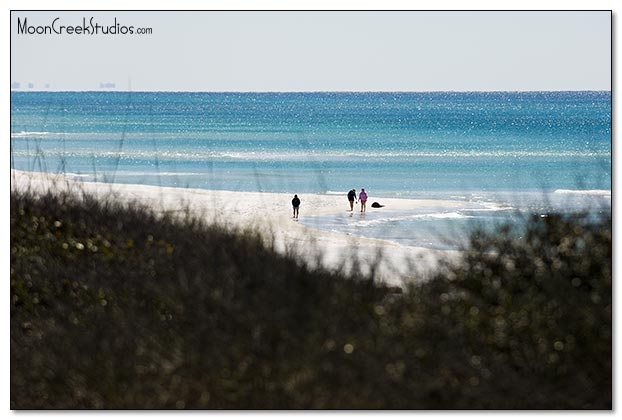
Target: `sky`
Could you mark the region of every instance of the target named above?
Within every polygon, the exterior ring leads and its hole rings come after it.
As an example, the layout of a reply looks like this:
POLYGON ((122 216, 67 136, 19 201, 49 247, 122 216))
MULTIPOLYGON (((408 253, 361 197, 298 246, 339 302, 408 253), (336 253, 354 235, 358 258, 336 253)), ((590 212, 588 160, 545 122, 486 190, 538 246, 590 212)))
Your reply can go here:
POLYGON ((108 90, 159 91, 442 91, 611 90, 611 13, 594 11, 426 12, 169 12, 28 12, 11 13, 11 81, 13 90, 108 90), (50 25, 58 17, 54 27, 78 25, 92 17, 94 23, 132 27, 135 33, 126 35, 18 34, 18 17, 23 26, 24 18, 32 30, 50 25), (150 34, 137 34, 138 28, 151 28, 150 34))

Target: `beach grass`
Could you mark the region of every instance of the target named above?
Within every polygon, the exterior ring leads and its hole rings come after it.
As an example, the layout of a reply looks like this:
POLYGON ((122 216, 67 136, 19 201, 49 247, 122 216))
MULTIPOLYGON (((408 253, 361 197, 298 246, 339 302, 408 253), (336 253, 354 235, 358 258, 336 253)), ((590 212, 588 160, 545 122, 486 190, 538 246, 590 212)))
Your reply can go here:
POLYGON ((380 283, 371 275, 338 272, 306 264, 294 255, 279 253, 256 231, 227 228, 205 222, 189 214, 174 217, 155 213, 147 207, 84 194, 11 192, 11 409, 478 409, 612 409, 612 245, 610 212, 596 220, 582 214, 529 219, 524 227, 503 226, 493 232, 475 230, 461 260, 443 265, 424 282, 406 283, 399 289, 380 283))

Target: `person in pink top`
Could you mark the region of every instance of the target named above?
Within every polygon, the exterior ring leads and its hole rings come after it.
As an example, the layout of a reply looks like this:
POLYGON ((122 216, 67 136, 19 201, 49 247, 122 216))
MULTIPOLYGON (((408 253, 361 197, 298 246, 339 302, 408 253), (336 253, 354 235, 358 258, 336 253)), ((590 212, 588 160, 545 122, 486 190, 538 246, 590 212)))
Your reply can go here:
POLYGON ((361 204, 361 212, 365 212, 366 208, 366 202, 368 197, 366 192, 364 188, 362 188, 360 193, 359 196, 359 200, 361 204))

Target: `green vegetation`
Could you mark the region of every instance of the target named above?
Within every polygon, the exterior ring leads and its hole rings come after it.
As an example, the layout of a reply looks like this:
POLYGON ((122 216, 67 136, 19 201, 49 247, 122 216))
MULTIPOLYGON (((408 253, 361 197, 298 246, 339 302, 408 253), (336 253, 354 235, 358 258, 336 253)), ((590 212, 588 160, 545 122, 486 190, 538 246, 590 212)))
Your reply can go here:
POLYGON ((203 408, 270 409, 327 408, 372 409, 577 408, 612 409, 612 376, 611 217, 598 221, 582 216, 554 216, 530 220, 525 229, 501 228, 493 234, 475 231, 462 263, 445 266, 429 281, 397 291, 360 276, 347 276, 308 267, 291 257, 278 254, 253 232, 231 232, 217 226, 208 226, 193 218, 158 217, 146 209, 81 197, 48 194, 40 198, 14 192, 11 197, 11 408, 203 408))

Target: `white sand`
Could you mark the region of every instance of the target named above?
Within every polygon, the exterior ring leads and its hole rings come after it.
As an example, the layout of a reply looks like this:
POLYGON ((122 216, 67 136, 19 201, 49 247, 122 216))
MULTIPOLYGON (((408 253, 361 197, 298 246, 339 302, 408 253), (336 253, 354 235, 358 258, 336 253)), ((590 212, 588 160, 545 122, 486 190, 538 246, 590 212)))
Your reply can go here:
MULTIPOLYGON (((376 262, 380 252, 383 257, 376 271, 377 278, 389 283, 398 285, 405 281, 416 281, 424 278, 426 273, 435 268, 440 258, 456 258, 460 253, 456 251, 440 251, 423 248, 403 246, 389 241, 358 237, 309 228, 292 219, 291 194, 189 189, 139 185, 84 182, 75 177, 11 170, 11 188, 21 190, 29 189, 35 192, 42 192, 51 189, 89 193, 101 197, 112 196, 124 202, 135 201, 146 205, 158 212, 178 212, 182 214, 189 209, 196 216, 224 223, 232 227, 255 228, 273 239, 276 247, 280 252, 295 252, 312 265, 318 262, 318 250, 321 254, 320 261, 327 268, 351 270, 355 254, 361 262, 359 268, 364 272, 368 272, 370 265, 376 262), (346 266, 340 267, 345 260, 346 266)), ((300 220, 309 215, 345 213, 350 208, 344 192, 344 196, 334 195, 301 194, 300 220)), ((428 206, 459 207, 466 203, 457 201, 423 200, 384 198, 380 202, 393 210, 410 210, 428 206)), ((367 212, 382 211, 370 207, 371 200, 367 207, 367 212)))

